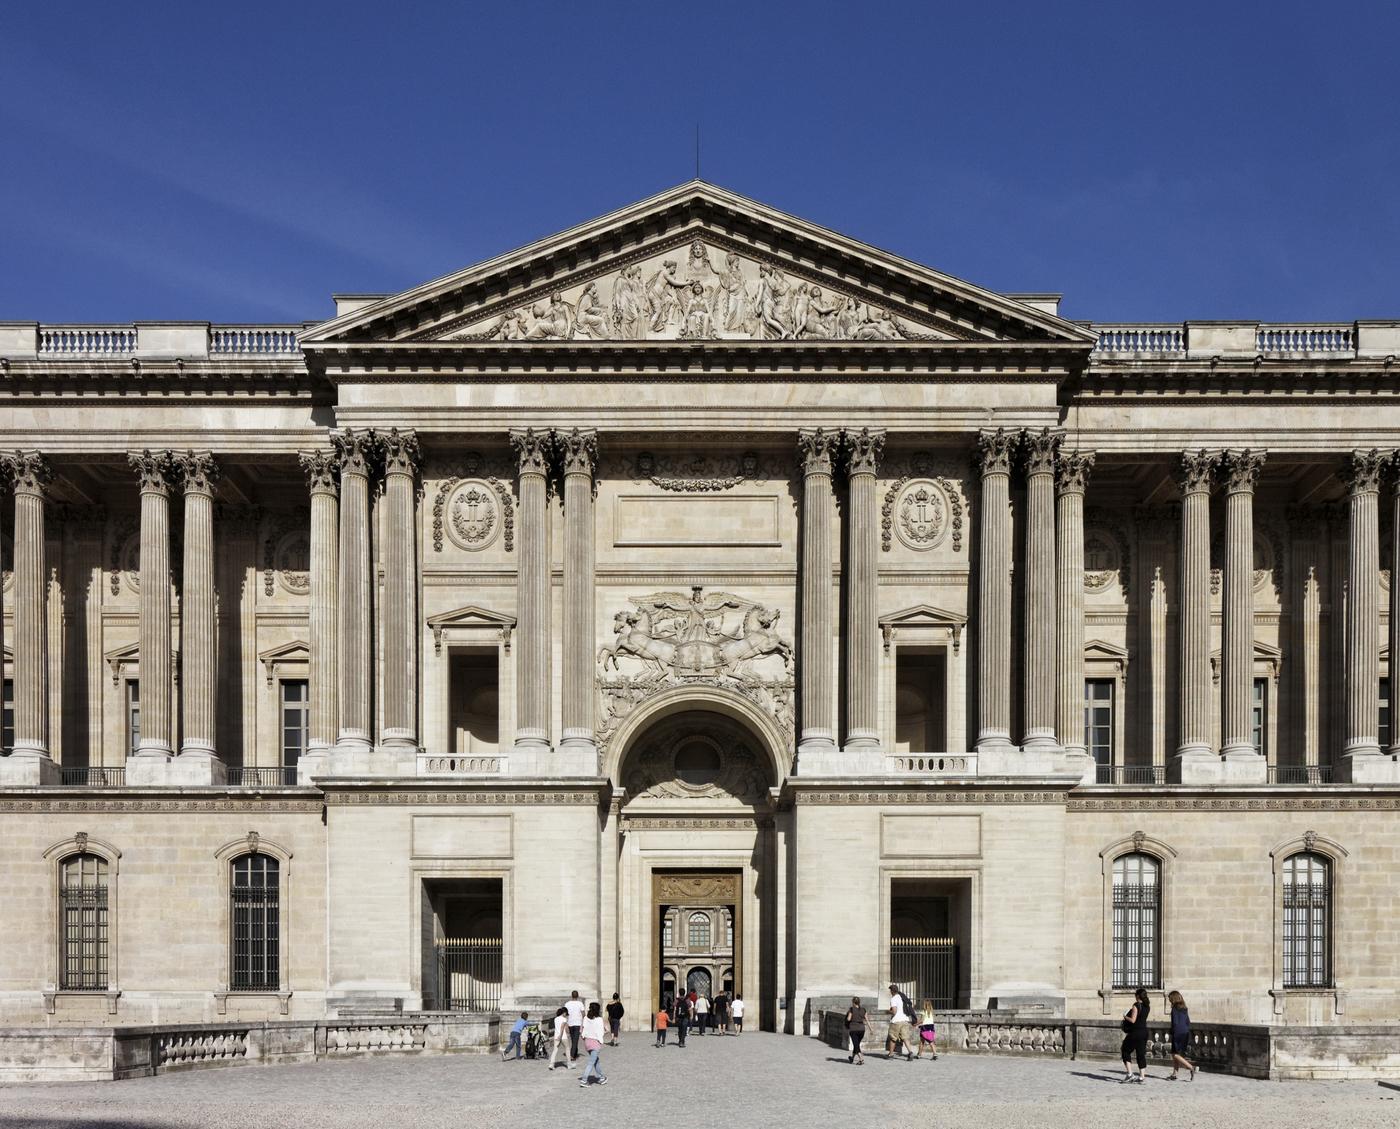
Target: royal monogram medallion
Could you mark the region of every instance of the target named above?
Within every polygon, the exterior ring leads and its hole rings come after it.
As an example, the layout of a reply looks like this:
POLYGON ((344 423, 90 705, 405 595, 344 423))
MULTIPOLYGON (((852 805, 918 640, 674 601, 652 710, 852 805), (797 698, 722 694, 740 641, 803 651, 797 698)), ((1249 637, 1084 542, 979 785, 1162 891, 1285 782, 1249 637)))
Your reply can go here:
POLYGON ((1101 528, 1091 528, 1085 532, 1084 547, 1084 588, 1086 592, 1097 593, 1105 591, 1117 581, 1122 563, 1122 556, 1116 540, 1110 532, 1101 528))
POLYGON ((478 479, 467 479, 457 484, 449 494, 446 506, 446 532, 454 544, 467 551, 479 551, 491 545, 498 535, 500 526, 499 504, 496 492, 486 481, 478 479))
POLYGON ((916 479, 906 485, 898 497, 896 505, 895 530, 901 542, 909 548, 919 551, 928 551, 942 543, 949 530, 949 515, 951 508, 947 494, 937 482, 929 479, 916 479))

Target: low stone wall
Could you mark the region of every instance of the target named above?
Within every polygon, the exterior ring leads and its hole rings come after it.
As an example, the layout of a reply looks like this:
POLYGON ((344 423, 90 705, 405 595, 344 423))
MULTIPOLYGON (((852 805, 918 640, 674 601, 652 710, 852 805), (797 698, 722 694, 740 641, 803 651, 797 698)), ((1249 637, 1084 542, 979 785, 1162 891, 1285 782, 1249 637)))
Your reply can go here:
MULTIPOLYGON (((1260 1079, 1363 1079, 1400 1077, 1400 1026, 1307 1027, 1219 1024, 1195 1024, 1187 1056, 1201 1068, 1260 1079)), ((1119 1063, 1123 1036, 1118 1020, 1010 1019, 965 1011, 935 1014, 939 1053, 979 1053, 1103 1059, 1119 1063)), ((1149 1025, 1148 1062, 1166 1067, 1171 1061, 1169 1028, 1164 1023, 1149 1025)), ((822 1011, 820 1032, 827 1045, 844 1049, 847 1045, 843 1011, 822 1011)), ((887 1020, 872 1015, 865 1045, 869 1050, 883 1047, 887 1020)))
POLYGON ((452 1013, 410 1013, 391 1018, 342 1017, 328 1020, 128 1027, 82 1027, 0 1028, 0 1082, 117 1080, 182 1070, 217 1067, 269 1065, 379 1054, 487 1053, 499 1045, 499 1017, 495 1014, 452 1013))

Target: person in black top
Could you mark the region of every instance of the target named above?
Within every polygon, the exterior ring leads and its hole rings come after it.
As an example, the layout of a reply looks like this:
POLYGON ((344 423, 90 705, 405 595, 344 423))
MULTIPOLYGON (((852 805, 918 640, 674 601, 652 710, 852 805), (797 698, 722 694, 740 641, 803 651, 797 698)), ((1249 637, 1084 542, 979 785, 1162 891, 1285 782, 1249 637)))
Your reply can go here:
POLYGON ((1121 1055, 1125 1071, 1124 1082, 1142 1082, 1145 1078, 1148 1031, 1147 1025, 1150 1006, 1147 990, 1140 987, 1135 991, 1134 1002, 1124 1017, 1123 1028, 1125 1035, 1122 1045, 1121 1055), (1137 1073, 1133 1074, 1129 1060, 1135 1056, 1137 1073))
POLYGON ((614 993, 606 1008, 607 1017, 610 1036, 609 1045, 616 1046, 620 1044, 620 1022, 625 1012, 618 993, 614 993))

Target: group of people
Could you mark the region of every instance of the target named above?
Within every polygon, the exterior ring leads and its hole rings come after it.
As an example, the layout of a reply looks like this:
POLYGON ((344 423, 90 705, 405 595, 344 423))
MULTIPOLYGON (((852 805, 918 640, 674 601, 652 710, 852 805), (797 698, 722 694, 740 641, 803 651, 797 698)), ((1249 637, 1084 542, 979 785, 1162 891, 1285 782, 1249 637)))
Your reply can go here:
MULTIPOLYGON (((1124 1082, 1143 1082, 1147 1076, 1148 1017, 1151 1010, 1149 994, 1143 987, 1135 991, 1133 1004, 1125 1014, 1122 1023, 1124 1034, 1121 1052, 1124 1069, 1124 1082), (1132 1069, 1135 1061, 1136 1072, 1132 1069)), ((1191 1027, 1189 1013, 1183 995, 1174 989, 1167 994, 1170 1007, 1170 1045, 1173 1068, 1168 1080, 1177 1080, 1182 1069, 1187 1069, 1189 1080, 1194 1080, 1197 1069, 1187 1056, 1190 1041, 1191 1027)))
MULTIPOLYGON (((932 1060, 936 1060, 936 1030, 933 1000, 925 998, 917 1009, 909 996, 894 984, 890 984, 889 1020, 885 1048, 887 1060, 899 1053, 908 1061, 923 1058, 926 1048, 932 1060)), ((846 1031, 850 1044, 849 1063, 864 1065, 863 1043, 868 1027, 868 1013, 859 997, 854 997, 845 1017, 846 1031)))
POLYGON ((655 1047, 666 1045, 667 1033, 673 1026, 677 1031, 677 1046, 685 1047, 688 1033, 692 1028, 697 1036, 703 1036, 709 1030, 719 1034, 742 1035, 743 1020, 746 1007, 742 994, 734 994, 724 991, 713 997, 704 996, 693 989, 677 997, 664 999, 655 1016, 654 1024, 656 1033, 655 1047))
POLYGON ((603 1045, 618 1046, 624 1009, 617 992, 605 1008, 596 1000, 585 1005, 575 989, 568 1000, 558 1008, 548 1025, 538 1023, 532 1026, 537 1035, 533 1035, 528 1012, 523 1010, 511 1029, 508 1041, 501 1053, 503 1061, 511 1057, 512 1050, 516 1059, 523 1057, 528 1049, 532 1058, 536 1049, 534 1039, 550 1045, 549 1068, 552 1072, 558 1064, 570 1071, 580 1056, 580 1040, 587 1059, 578 1085, 586 1087, 591 1084, 606 1085, 608 1080, 601 1070, 599 1056, 603 1045), (528 1048, 521 1043, 528 1039, 532 1042, 528 1048))

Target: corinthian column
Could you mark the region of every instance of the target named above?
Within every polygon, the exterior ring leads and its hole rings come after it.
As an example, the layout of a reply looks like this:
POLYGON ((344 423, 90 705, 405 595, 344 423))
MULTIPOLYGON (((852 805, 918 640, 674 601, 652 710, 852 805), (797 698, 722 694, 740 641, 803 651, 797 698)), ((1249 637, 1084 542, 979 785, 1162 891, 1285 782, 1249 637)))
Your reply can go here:
POLYGON ((562 724, 561 748, 594 752, 594 686, 595 616, 593 475, 597 458, 597 432, 575 428, 556 435, 556 443, 564 469, 563 646, 562 724))
POLYGON ((1200 761, 1212 758, 1210 726, 1210 497, 1218 458, 1203 451, 1183 453, 1178 479, 1182 494, 1180 578, 1179 713, 1179 743, 1176 756, 1182 761, 1200 761))
POLYGON ((176 466, 170 453, 145 451, 128 455, 129 464, 137 473, 140 485, 139 616, 139 679, 141 703, 140 741, 134 756, 167 758, 172 754, 171 679, 172 612, 169 549, 170 532, 169 493, 176 466))
POLYGON ((213 761, 217 759, 215 743, 216 646, 214 586, 213 487, 219 475, 219 467, 210 453, 189 452, 175 461, 183 480, 184 504, 184 549, 181 608, 181 688, 184 703, 180 757, 213 761))
POLYGON ((878 677, 879 673, 878 572, 879 509, 877 499, 876 472, 885 437, 884 431, 863 428, 858 432, 846 432, 850 524, 849 528, 847 662, 847 750, 878 749, 878 677))
POLYGON ((1010 726, 1011 519, 1009 509, 1009 475, 1015 435, 1000 429, 980 432, 976 451, 981 475, 980 512, 978 631, 978 752, 1010 749, 1010 726))
POLYGON ((1224 582, 1224 644, 1222 650, 1222 756, 1228 760, 1258 756, 1251 738, 1251 722, 1254 622, 1253 589, 1254 585, 1253 501, 1255 488, 1266 454, 1247 450, 1225 452, 1220 463, 1226 486, 1226 560, 1224 582))
POLYGON ((519 461, 520 557, 517 568, 517 611, 519 647, 516 749, 543 752, 550 748, 550 632, 551 598, 550 556, 547 501, 547 487, 551 434, 528 429, 511 431, 509 439, 519 461))
POLYGON ((368 753, 371 747, 370 732, 372 681, 371 640, 371 603, 369 481, 372 457, 379 447, 375 432, 347 430, 330 435, 338 457, 342 496, 339 536, 339 582, 337 638, 340 712, 336 751, 349 755, 368 753))
POLYGON ((332 451, 314 451, 301 454, 300 462, 308 477, 310 496, 310 559, 309 676, 310 708, 308 743, 308 755, 323 755, 335 743, 337 735, 337 706, 336 655, 338 589, 338 459, 332 451))
POLYGON ((410 750, 417 747, 417 690, 416 603, 417 598, 415 485, 419 454, 416 434, 392 429, 383 439, 385 482, 385 514, 384 539, 385 576, 384 637, 384 746, 410 750))
POLYGON ((1345 738, 1342 753, 1346 779, 1353 779, 1357 759, 1379 758, 1378 724, 1379 716, 1379 563, 1378 499, 1380 480, 1388 458, 1374 449, 1352 452, 1342 474, 1349 492, 1348 596, 1345 613, 1344 685, 1345 689, 1345 738))
POLYGON ((835 752, 835 703, 832 646, 834 619, 832 592, 833 549, 832 544, 832 459, 840 436, 817 429, 799 431, 798 444, 803 474, 802 539, 802 613, 799 668, 801 717, 799 748, 799 771, 802 756, 835 752))
POLYGON ((48 583, 45 537, 45 497, 52 473, 48 462, 41 454, 20 452, 6 462, 13 477, 15 510, 14 527, 13 589, 14 757, 50 760, 48 718, 48 640, 46 595, 48 583))
POLYGON ((1056 606, 1056 731, 1058 744, 1071 754, 1085 755, 1084 726, 1084 501, 1087 479, 1096 459, 1092 452, 1073 451, 1060 453, 1056 470, 1056 558, 1058 587, 1056 606))
POLYGON ((1023 441, 1026 461, 1027 487, 1025 605, 1025 642, 1023 676, 1024 728, 1023 748, 1029 751, 1051 752, 1057 748, 1055 725, 1056 600, 1054 479, 1056 455, 1063 437, 1061 432, 1044 429, 1025 433, 1023 441))

